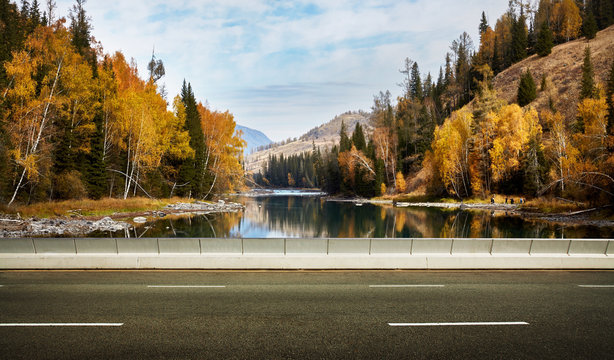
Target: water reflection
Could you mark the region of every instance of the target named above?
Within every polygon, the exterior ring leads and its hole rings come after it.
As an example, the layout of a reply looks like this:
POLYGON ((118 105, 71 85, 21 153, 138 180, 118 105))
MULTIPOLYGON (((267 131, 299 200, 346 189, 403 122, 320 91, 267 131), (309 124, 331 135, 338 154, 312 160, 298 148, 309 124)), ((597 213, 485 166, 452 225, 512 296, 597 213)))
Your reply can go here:
MULTIPOLYGON (((233 199, 245 204, 246 210, 242 213, 200 215, 191 217, 168 217, 132 231, 128 236, 133 237, 243 237, 247 238, 286 237, 336 237, 345 238, 362 237, 391 238, 424 237, 429 238, 465 237, 482 238, 524 237, 541 238, 607 238, 614 237, 614 227, 580 226, 566 226, 535 220, 528 220, 518 216, 509 216, 503 212, 447 210, 434 208, 398 208, 369 204, 357 207, 354 203, 327 201, 321 197, 289 196, 262 196, 255 197, 233 199)), ((115 236, 127 236, 124 234, 115 234, 115 236)))

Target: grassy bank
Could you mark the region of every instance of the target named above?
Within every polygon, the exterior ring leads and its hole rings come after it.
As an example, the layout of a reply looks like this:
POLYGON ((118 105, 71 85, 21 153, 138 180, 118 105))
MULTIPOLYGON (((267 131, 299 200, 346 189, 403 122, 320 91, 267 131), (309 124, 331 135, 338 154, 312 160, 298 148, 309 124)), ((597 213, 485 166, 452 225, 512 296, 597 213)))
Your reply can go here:
POLYGON ((4 208, 0 208, 0 212, 11 214, 15 214, 19 213, 21 217, 25 218, 34 216, 42 218, 79 215, 86 216, 104 216, 111 215, 115 213, 126 213, 159 210, 170 204, 182 202, 191 202, 192 200, 185 198, 174 197, 170 199, 152 199, 141 197, 136 197, 124 200, 115 198, 105 198, 97 200, 86 199, 80 200, 72 200, 53 202, 46 202, 27 205, 18 205, 4 208))

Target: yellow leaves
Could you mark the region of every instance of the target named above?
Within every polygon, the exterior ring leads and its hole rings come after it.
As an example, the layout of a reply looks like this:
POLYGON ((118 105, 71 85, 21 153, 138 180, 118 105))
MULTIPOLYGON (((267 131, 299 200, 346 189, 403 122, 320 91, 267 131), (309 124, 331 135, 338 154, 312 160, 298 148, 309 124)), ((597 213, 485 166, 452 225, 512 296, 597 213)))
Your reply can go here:
POLYGON ((14 98, 19 101, 24 100, 33 96, 35 91, 36 83, 32 76, 34 72, 34 70, 38 65, 37 59, 30 57, 28 53, 24 51, 13 53, 13 60, 5 63, 4 66, 6 70, 7 78, 12 79, 13 87, 9 89, 7 96, 14 98))
POLYGON ((453 113, 450 118, 446 119, 442 125, 436 128, 434 135, 434 140, 432 145, 433 151, 434 168, 436 169, 447 191, 453 194, 459 194, 460 186, 463 181, 464 176, 468 169, 469 142, 471 135, 471 130, 473 123, 473 115, 467 109, 462 109, 453 113))
POLYGON ((387 187, 386 187, 385 183, 381 183, 380 187, 380 191, 381 195, 385 195, 387 191, 387 187))
POLYGON ((489 152, 491 159, 491 166, 492 176, 494 181, 499 181, 506 178, 510 173, 518 168, 520 164, 520 154, 526 147, 531 135, 536 136, 541 135, 541 129, 537 112, 531 108, 524 112, 517 104, 513 104, 502 107, 497 113, 492 115, 492 119, 495 129, 495 137, 492 148, 489 152))
POLYGON ((407 187, 405 179, 402 173, 399 170, 396 175, 396 180, 397 190, 399 193, 403 193, 405 192, 407 187))
POLYGON ((573 0, 564 0, 554 4, 550 19, 555 35, 568 41, 571 39, 575 38, 579 35, 582 23, 582 19, 580 15, 580 10, 573 0))

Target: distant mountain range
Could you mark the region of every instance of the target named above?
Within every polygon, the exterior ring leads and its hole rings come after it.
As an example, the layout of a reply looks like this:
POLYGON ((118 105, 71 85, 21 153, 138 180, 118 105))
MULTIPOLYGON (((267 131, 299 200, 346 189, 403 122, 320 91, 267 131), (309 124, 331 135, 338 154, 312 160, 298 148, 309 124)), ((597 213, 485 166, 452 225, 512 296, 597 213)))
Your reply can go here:
POLYGON ((245 167, 248 172, 258 172, 265 163, 270 155, 274 155, 278 156, 282 154, 285 156, 295 155, 312 150, 314 145, 322 149, 331 148, 339 143, 341 124, 345 124, 348 136, 350 137, 355 128, 357 123, 361 124, 367 136, 371 134, 373 130, 370 124, 369 114, 360 112, 348 112, 337 116, 328 122, 324 124, 312 129, 293 141, 276 144, 268 149, 251 153, 246 156, 245 167))
POLYGON ((235 130, 243 132, 242 139, 246 141, 247 145, 244 151, 244 155, 246 156, 252 153, 257 147, 268 145, 272 143, 272 141, 265 134, 260 131, 243 126, 239 125, 236 125, 235 130))

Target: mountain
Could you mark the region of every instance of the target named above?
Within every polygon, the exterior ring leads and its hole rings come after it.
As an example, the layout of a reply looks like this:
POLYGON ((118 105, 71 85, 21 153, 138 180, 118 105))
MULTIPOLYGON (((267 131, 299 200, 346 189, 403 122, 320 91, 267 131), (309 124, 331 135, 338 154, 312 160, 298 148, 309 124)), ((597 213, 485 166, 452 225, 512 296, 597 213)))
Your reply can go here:
POLYGON ((292 155, 301 153, 312 150, 314 145, 323 149, 338 145, 340 138, 340 132, 342 121, 345 125, 349 137, 351 135, 357 123, 360 123, 366 135, 371 134, 373 130, 370 124, 369 115, 365 113, 348 112, 337 116, 328 122, 311 130, 304 134, 294 141, 275 144, 269 149, 249 154, 246 158, 245 166, 248 172, 258 172, 265 163, 270 155, 278 155, 282 154, 286 157, 292 155))
POLYGON ((237 124, 234 130, 243 132, 242 139, 246 141, 246 147, 244 151, 244 156, 247 157, 253 151, 257 148, 261 146, 265 146, 271 144, 272 142, 265 134, 260 131, 243 126, 237 124))
POLYGON ((579 96, 585 47, 590 45, 592 63, 594 70, 596 83, 606 84, 614 50, 614 25, 602 30, 598 32, 596 38, 587 42, 585 38, 579 39, 555 46, 551 54, 545 57, 534 55, 515 64, 500 73, 494 78, 493 85, 499 97, 511 103, 516 101, 519 80, 523 72, 529 69, 538 88, 537 98, 530 105, 540 111, 549 107, 549 99, 552 98, 555 107, 566 119, 569 123, 575 121, 579 96), (545 76, 549 85, 545 90, 541 91, 542 76, 545 76))

